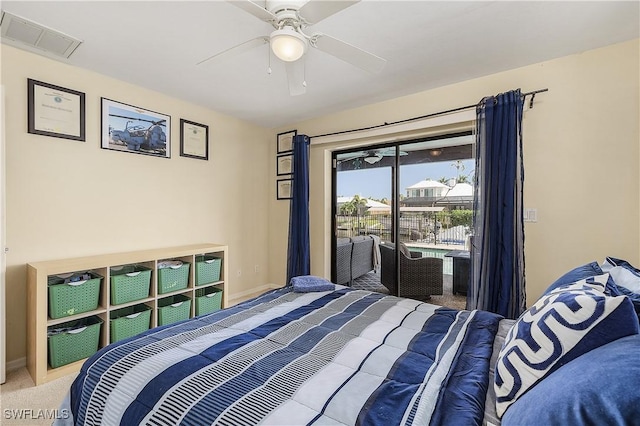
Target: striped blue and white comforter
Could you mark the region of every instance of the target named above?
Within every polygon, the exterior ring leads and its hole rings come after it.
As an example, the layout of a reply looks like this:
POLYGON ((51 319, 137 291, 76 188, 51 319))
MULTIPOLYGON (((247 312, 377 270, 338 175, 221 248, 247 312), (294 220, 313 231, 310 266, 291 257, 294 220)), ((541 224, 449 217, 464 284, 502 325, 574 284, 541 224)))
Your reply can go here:
POLYGON ((500 316, 480 311, 458 311, 415 301, 337 286, 334 292, 294 293, 286 288, 271 292, 243 304, 181 323, 151 330, 143 335, 104 348, 86 362, 71 389, 71 406, 75 424, 102 425, 211 425, 269 424, 274 425, 349 425, 442 424, 469 425, 482 423, 493 342, 500 316))

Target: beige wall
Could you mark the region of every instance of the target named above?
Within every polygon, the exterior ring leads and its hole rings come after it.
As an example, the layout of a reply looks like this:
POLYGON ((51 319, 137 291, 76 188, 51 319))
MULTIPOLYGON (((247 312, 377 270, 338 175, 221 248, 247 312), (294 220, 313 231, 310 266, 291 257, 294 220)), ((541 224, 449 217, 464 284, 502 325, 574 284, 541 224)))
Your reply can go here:
POLYGON ((26 290, 26 262, 207 242, 227 244, 229 248, 229 270, 230 296, 266 283, 268 273, 267 244, 269 183, 264 178, 269 172, 271 153, 268 148, 272 132, 198 106, 91 72, 2 45, 2 82, 6 91, 6 161, 7 241, 7 361, 13 361, 25 356, 26 290), (171 159, 166 159, 100 149, 100 96, 171 115, 171 159), (27 77, 86 93, 86 143, 27 134, 27 77), (179 156, 179 118, 210 125, 210 158, 208 162, 179 156), (256 264, 260 272, 253 272, 256 264))
MULTIPOLYGON (((523 123, 525 178, 525 207, 538 209, 538 222, 525 224, 525 249, 528 302, 534 301, 548 284, 568 269, 593 260, 601 261, 607 255, 615 255, 640 265, 640 199, 639 62, 639 40, 624 43, 472 80, 287 126, 309 136, 380 124, 473 104, 485 96, 519 88, 525 91, 548 88, 549 92, 537 95, 534 109, 525 111, 523 123)), ((311 146, 310 159, 311 259, 312 273, 329 277, 330 269, 329 245, 330 225, 330 150, 345 144, 311 146)), ((270 281, 283 283, 286 247, 285 235, 270 234, 270 281)), ((284 203, 271 201, 271 228, 286 226, 288 218, 284 203)))

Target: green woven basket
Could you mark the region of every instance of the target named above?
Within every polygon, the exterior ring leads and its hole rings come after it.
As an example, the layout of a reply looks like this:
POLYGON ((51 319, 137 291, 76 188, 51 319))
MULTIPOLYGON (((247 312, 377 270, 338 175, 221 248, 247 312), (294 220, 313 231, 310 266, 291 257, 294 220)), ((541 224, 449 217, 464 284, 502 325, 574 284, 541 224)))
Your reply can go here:
POLYGON ((158 293, 162 294, 187 288, 189 276, 190 263, 183 262, 182 265, 175 268, 171 267, 163 268, 158 268, 158 293))
POLYGON ((196 256, 195 282, 197 286, 219 281, 220 278, 222 259, 212 256, 196 256))
POLYGON ((87 358, 97 352, 100 338, 100 332, 103 320, 96 316, 92 316, 78 320, 71 321, 48 327, 48 355, 49 363, 52 368, 57 368, 64 365, 87 358))
POLYGON ((72 274, 48 276, 48 300, 49 314, 50 318, 54 319, 86 312, 96 309, 98 305, 102 277, 92 272, 77 272, 72 274))
POLYGON ((161 299, 158 300, 158 325, 165 325, 184 320, 189 318, 190 314, 190 300, 187 296, 178 294, 161 299))
POLYGON ((140 265, 128 265, 118 268, 111 268, 110 272, 111 276, 110 280, 111 288, 111 304, 116 305, 146 298, 150 295, 151 269, 140 265))
POLYGON ((195 290, 195 315, 197 316, 213 312, 221 309, 222 293, 221 289, 212 286, 195 290))
POLYGON ((110 313, 110 342, 112 343, 134 336, 143 332, 150 328, 151 308, 146 305, 134 305, 117 310, 110 313))

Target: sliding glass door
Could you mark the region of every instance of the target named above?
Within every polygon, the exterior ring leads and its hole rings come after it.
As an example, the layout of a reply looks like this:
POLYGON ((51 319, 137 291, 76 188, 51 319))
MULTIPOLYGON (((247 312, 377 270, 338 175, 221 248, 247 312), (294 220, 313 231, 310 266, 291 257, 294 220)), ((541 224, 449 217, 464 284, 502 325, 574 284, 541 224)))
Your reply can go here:
POLYGON ((471 213, 473 201, 473 136, 468 132, 399 143, 366 147, 334 153, 333 263, 333 279, 340 284, 360 286, 363 281, 373 285, 377 279, 378 290, 426 300, 430 295, 442 295, 452 272, 452 260, 445 255, 458 249, 465 250, 471 230, 471 213), (370 265, 361 265, 356 244, 363 239, 374 239, 373 270, 363 273, 370 265), (425 261, 418 267, 418 258, 435 258, 441 261, 425 261))
POLYGON ((333 226, 333 281, 339 284, 350 285, 356 279, 366 280, 365 274, 378 270, 379 260, 372 251, 378 246, 380 241, 393 241, 394 219, 393 215, 396 193, 394 188, 396 164, 395 147, 378 146, 374 149, 335 153, 333 161, 334 167, 333 181, 334 185, 333 226))

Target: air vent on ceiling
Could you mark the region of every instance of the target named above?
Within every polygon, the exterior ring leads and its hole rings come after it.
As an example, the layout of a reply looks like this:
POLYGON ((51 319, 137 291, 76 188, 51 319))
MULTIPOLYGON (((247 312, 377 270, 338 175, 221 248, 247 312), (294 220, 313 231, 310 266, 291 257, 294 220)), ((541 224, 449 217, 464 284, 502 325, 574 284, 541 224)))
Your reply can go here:
POLYGON ((33 52, 67 58, 72 54, 82 41, 29 20, 3 11, 0 25, 2 41, 4 43, 28 50, 33 52))

